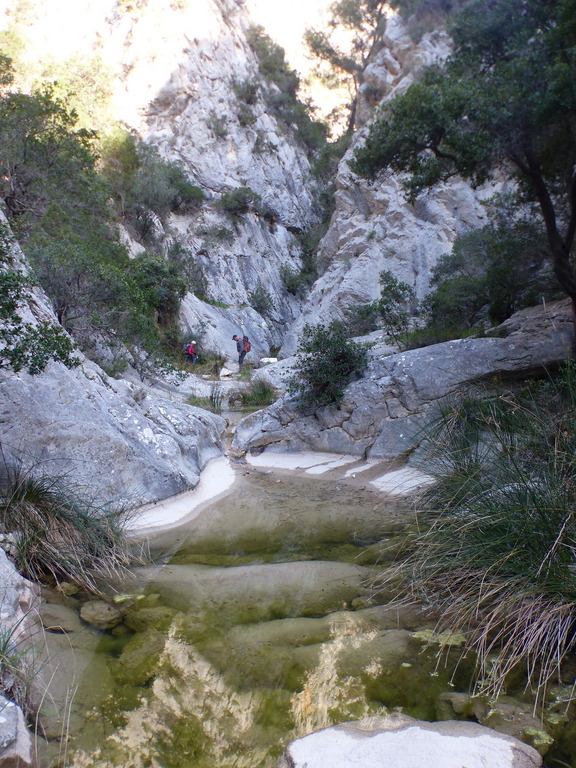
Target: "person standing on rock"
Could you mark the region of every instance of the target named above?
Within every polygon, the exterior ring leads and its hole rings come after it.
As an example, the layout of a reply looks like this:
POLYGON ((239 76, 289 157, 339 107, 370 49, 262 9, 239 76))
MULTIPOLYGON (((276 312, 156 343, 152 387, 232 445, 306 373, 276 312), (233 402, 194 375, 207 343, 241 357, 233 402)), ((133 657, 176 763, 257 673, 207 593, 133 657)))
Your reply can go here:
POLYGON ((241 340, 236 334, 232 338, 236 343, 236 348, 239 355, 238 361, 239 365, 239 372, 241 371, 245 356, 251 349, 251 343, 248 337, 244 335, 241 340))
POLYGON ((195 346, 197 342, 194 340, 187 345, 185 350, 186 354, 186 362, 191 363, 195 363, 198 356, 196 351, 195 346))

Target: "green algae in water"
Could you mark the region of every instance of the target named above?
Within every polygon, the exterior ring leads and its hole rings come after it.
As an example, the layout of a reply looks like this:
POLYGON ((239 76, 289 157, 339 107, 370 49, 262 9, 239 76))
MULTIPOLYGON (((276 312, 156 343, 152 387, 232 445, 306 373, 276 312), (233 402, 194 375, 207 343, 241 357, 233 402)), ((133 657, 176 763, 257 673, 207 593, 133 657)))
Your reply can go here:
POLYGON ((285 743, 299 734, 337 722, 385 712, 383 705, 397 707, 400 692, 408 709, 429 712, 441 682, 430 677, 432 668, 419 668, 419 646, 400 630, 380 631, 351 606, 369 601, 369 590, 364 582, 371 570, 357 566, 360 558, 370 565, 399 542, 398 533, 411 523, 411 515, 397 506, 388 510, 379 495, 347 485, 338 486, 320 479, 278 477, 252 472, 235 494, 222 500, 176 531, 162 533, 150 546, 162 562, 171 551, 171 560, 145 588, 144 596, 126 609, 127 635, 119 637, 104 636, 100 651, 108 656, 114 687, 81 732, 72 736, 76 752, 66 768, 142 768, 154 764, 168 768, 272 768, 285 743), (213 603, 209 589, 232 575, 231 597, 213 603), (279 595, 251 595, 250 590, 263 581, 270 590, 276 583, 279 595), (281 591, 285 576, 290 579, 290 594, 281 591), (344 581, 334 590, 334 574, 344 581), (170 574, 165 585, 161 574, 170 574), (195 598, 186 594, 191 586, 195 598))

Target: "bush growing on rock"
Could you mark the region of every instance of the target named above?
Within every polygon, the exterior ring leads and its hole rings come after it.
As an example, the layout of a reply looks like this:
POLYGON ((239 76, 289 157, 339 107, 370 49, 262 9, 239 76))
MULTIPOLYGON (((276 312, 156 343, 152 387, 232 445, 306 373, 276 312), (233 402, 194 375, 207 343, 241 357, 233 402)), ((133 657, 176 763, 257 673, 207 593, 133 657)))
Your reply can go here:
POLYGON ((288 391, 298 396, 301 407, 305 408, 309 407, 316 408, 327 405, 338 405, 342 399, 345 386, 355 377, 361 374, 367 363, 367 345, 355 343, 350 339, 348 330, 343 322, 334 320, 329 325, 305 326, 300 340, 294 372, 288 383, 288 391))

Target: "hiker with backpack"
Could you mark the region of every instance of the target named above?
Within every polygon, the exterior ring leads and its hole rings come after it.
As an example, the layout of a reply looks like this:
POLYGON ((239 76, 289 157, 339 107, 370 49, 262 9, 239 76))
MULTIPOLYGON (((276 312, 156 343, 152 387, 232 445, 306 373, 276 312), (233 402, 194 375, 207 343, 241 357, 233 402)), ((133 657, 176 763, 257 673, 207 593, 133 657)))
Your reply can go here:
POLYGON ((186 363, 196 363, 198 355, 196 351, 195 346, 197 342, 192 340, 188 345, 185 346, 184 351, 186 355, 186 363))
POLYGON ((236 348, 239 355, 238 361, 239 365, 239 371, 241 371, 243 363, 245 356, 251 349, 251 343, 248 337, 244 335, 241 340, 238 336, 239 335, 235 335, 231 338, 236 342, 236 348))

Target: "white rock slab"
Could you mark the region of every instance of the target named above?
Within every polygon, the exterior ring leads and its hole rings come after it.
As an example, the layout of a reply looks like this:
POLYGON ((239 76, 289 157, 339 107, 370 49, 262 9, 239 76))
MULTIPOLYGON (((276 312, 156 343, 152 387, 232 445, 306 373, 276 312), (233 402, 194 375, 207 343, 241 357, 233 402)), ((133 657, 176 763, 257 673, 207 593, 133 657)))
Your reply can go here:
POLYGON ((387 472, 381 476, 370 481, 370 484, 389 495, 405 495, 418 490, 435 482, 435 478, 411 467, 405 467, 400 469, 387 472))
POLYGON ((358 474, 368 470, 374 468, 375 464, 373 463, 368 463, 357 467, 351 468, 345 473, 344 477, 350 477, 354 478, 358 474))
POLYGON ((537 751, 513 738, 474 723, 451 721, 428 723, 399 715, 377 719, 373 724, 362 721, 329 728, 313 733, 290 744, 279 764, 280 768, 350 768, 354 765, 358 768, 538 768, 543 762, 537 751))
POLYGON ((266 451, 259 455, 247 455, 246 458, 251 465, 261 467, 294 470, 309 470, 313 468, 327 467, 325 471, 333 467, 327 466, 331 464, 335 467, 358 461, 357 457, 349 456, 343 456, 342 454, 315 452, 282 453, 270 452, 266 451))
POLYGON ((142 507, 130 521, 128 528, 131 533, 137 534, 152 528, 164 528, 194 518, 206 504, 229 491, 233 485, 236 475, 231 465, 226 457, 220 457, 208 463, 201 474, 200 480, 195 489, 169 498, 155 504, 142 507))
POLYGON ((352 462, 356 461, 356 458, 347 456, 348 457, 342 457, 338 460, 332 461, 326 464, 311 467, 305 471, 308 474, 322 474, 332 469, 347 465, 352 462))

